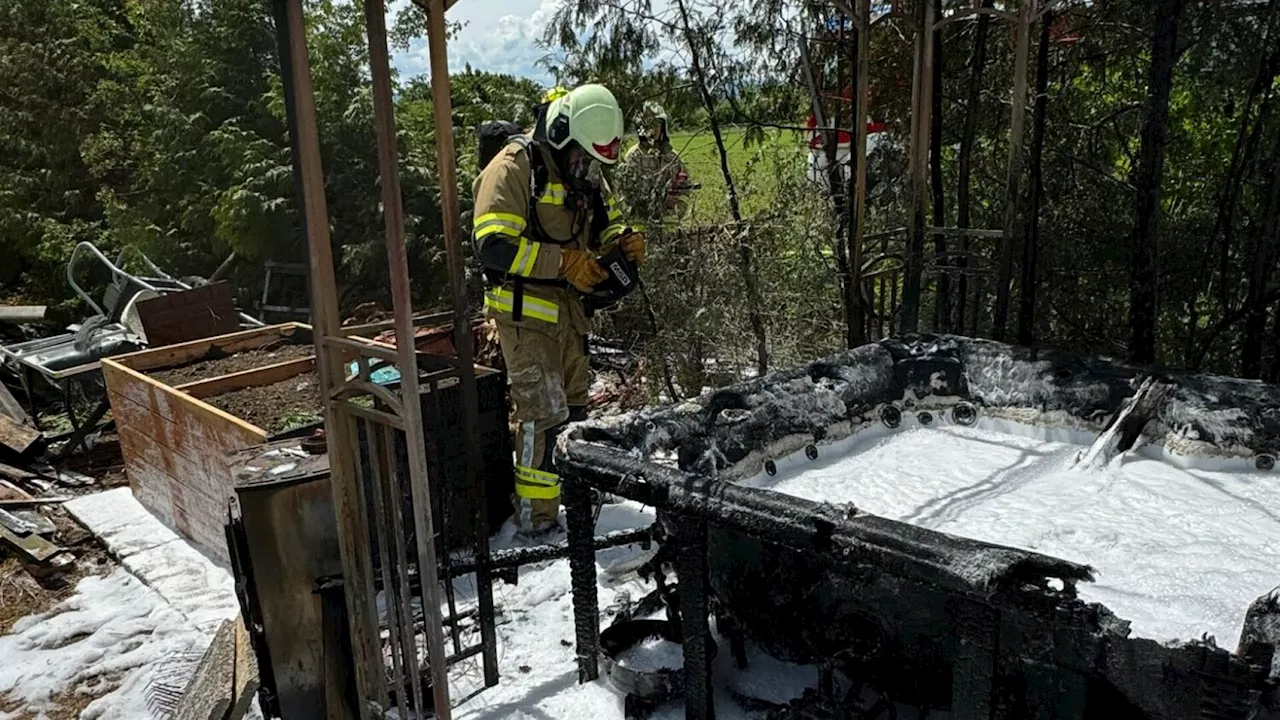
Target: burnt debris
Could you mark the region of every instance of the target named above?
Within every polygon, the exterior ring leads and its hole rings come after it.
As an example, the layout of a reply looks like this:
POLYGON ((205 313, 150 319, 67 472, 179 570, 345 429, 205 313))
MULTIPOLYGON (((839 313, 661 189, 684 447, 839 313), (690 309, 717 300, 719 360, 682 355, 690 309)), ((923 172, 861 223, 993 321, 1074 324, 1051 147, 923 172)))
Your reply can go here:
POLYGON ((826 706, 855 711, 828 676, 835 667, 883 701, 949 711, 952 718, 1254 718, 1279 718, 1280 603, 1270 595, 1251 608, 1238 652, 1218 648, 1211 638, 1171 645, 1129 637, 1128 624, 1101 605, 1080 601, 1074 587, 1093 578, 1090 568, 1040 554, 964 539, 871 515, 852 507, 817 503, 732 484, 772 466, 774 460, 848 436, 873 423, 899 425, 905 416, 947 417, 969 425, 980 415, 1050 421, 1096 432, 1105 429, 1148 377, 1163 390, 1142 402, 1142 424, 1118 427, 1127 446, 1141 436, 1174 452, 1217 455, 1263 465, 1280 443, 1280 390, 1258 383, 1223 378, 1152 373, 1105 360, 954 337, 921 336, 869 345, 797 369, 756 379, 677 406, 575 425, 561 440, 556 454, 565 486, 581 679, 598 677, 599 636, 590 488, 656 506, 677 560, 686 714, 693 719, 714 718, 708 648, 712 612, 738 658, 743 637, 775 656, 824 668, 821 685, 789 707, 774 708, 770 717, 809 717, 826 706))

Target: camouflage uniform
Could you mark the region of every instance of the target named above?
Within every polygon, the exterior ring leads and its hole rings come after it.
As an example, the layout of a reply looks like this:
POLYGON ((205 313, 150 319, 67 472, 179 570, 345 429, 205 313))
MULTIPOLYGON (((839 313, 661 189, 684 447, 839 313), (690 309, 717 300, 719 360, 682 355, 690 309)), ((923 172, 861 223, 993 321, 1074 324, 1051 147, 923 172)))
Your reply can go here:
POLYGON ((590 327, 580 293, 559 278, 561 249, 590 249, 622 235, 621 216, 610 194, 601 193, 599 206, 575 210, 566 206, 566 188, 547 149, 518 135, 485 167, 474 184, 474 237, 482 265, 490 276, 502 279, 488 288, 484 298, 485 313, 497 326, 514 405, 517 507, 522 528, 536 528, 556 522, 561 488, 551 460, 555 436, 567 421, 585 419, 590 377, 585 338, 590 327), (534 189, 531 154, 542 153, 541 164, 546 170, 546 182, 534 204, 529 202, 534 189), (530 207, 536 208, 536 218, 530 218, 530 207))
POLYGON ((646 199, 652 202, 633 202, 631 207, 647 207, 652 203, 654 211, 681 217, 685 209, 687 191, 679 189, 680 181, 688 182, 687 171, 669 142, 655 143, 643 138, 639 143, 630 149, 623 158, 624 171, 633 183, 638 181, 646 190, 646 199))

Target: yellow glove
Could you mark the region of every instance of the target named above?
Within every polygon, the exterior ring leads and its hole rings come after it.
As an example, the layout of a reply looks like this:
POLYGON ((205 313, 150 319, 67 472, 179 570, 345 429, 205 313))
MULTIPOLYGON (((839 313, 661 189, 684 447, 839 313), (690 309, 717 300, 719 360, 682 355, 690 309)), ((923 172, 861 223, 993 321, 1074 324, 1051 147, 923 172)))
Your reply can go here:
POLYGON ((607 278, 607 274, 595 259, 587 251, 572 249, 563 249, 561 253, 559 275, 580 291, 585 293, 591 291, 595 285, 607 278))
POLYGON ((641 232, 632 232, 625 235, 619 240, 619 244, 625 254, 630 260, 638 265, 643 264, 646 254, 647 246, 644 234, 641 232))

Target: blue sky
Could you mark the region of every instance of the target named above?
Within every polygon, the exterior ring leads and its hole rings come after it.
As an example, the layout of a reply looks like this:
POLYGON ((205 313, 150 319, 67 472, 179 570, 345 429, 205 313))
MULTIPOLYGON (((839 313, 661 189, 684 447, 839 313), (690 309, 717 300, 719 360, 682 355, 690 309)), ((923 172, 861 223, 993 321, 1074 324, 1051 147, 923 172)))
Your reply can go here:
MULTIPOLYGON (((560 0, 459 0, 447 14, 451 20, 464 22, 464 27, 449 45, 449 65, 451 70, 459 70, 467 63, 477 69, 528 77, 546 85, 553 80, 536 63, 546 52, 537 45, 560 0)), ((427 73, 429 65, 426 43, 423 39, 414 42, 408 52, 396 54, 392 61, 404 77, 427 73)), ((394 12, 405 5, 405 0, 400 0, 392 6, 394 12)))

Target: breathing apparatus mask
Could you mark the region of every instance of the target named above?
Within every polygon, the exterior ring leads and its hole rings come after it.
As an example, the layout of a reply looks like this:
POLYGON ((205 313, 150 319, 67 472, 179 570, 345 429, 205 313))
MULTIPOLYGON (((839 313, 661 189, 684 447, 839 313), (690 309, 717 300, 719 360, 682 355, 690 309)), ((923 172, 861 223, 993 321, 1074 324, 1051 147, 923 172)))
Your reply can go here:
POLYGON ((547 141, 547 128, 545 120, 545 106, 539 108, 538 122, 535 126, 534 139, 546 143, 546 148, 565 187, 565 207, 574 211, 585 210, 589 207, 593 193, 599 186, 602 175, 602 169, 599 162, 575 141, 569 140, 560 148, 547 141))

